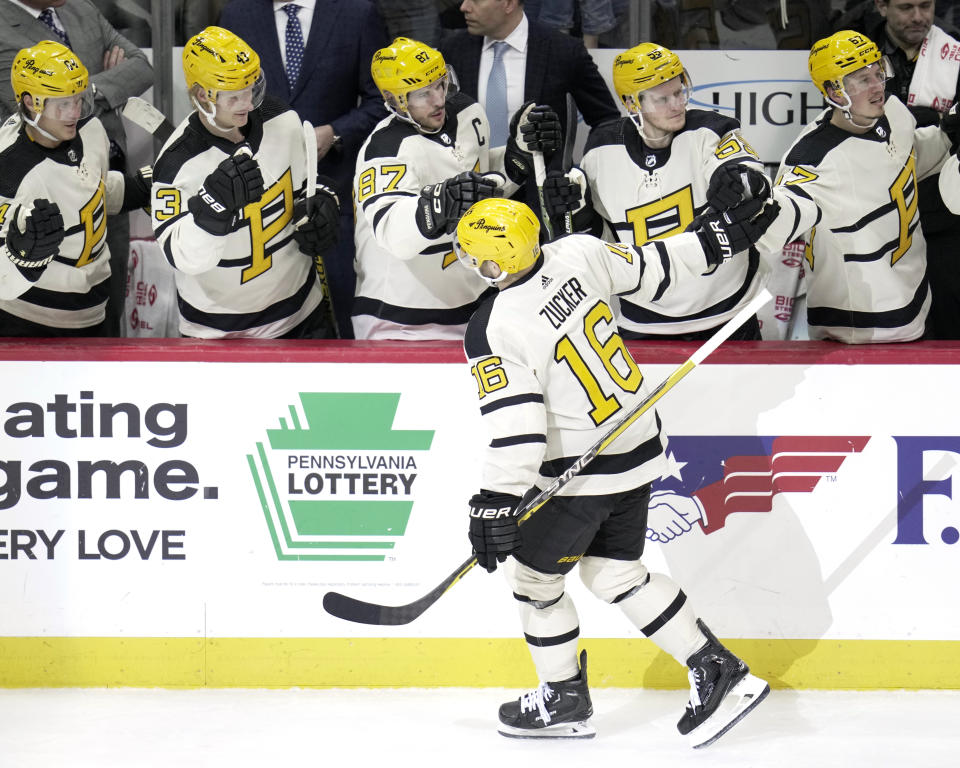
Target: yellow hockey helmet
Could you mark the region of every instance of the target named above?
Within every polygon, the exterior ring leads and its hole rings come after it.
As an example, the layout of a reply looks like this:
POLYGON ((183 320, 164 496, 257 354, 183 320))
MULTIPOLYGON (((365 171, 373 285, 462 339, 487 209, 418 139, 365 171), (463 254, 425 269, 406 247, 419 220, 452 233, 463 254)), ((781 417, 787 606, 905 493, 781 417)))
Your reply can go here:
POLYGON ((639 109, 639 94, 649 89, 678 77, 682 77, 685 88, 690 89, 690 80, 678 55, 666 48, 655 43, 648 42, 640 44, 617 55, 614 61, 612 77, 615 91, 628 111, 633 112, 639 109))
POLYGON ((540 254, 539 235, 540 225, 538 219, 526 204, 506 198, 488 198, 473 204, 458 222, 454 244, 457 256, 464 265, 479 272, 481 276, 493 283, 499 282, 508 275, 518 273, 534 264, 540 254), (501 272, 495 277, 485 276, 481 270, 484 262, 494 262, 501 272))
POLYGON ((827 101, 842 108, 847 107, 841 102, 849 100, 843 86, 843 77, 881 60, 882 55, 876 44, 863 34, 850 30, 842 30, 815 43, 810 52, 808 62, 810 77, 827 101), (837 100, 831 99, 826 89, 828 85, 835 91, 837 100))
POLYGON ((430 85, 447 76, 447 68, 441 52, 421 42, 403 37, 398 37, 390 45, 375 52, 371 64, 371 73, 374 81, 385 101, 389 101, 389 95, 395 99, 397 108, 404 112, 408 112, 407 98, 413 92, 430 85))
POLYGON ((210 26, 190 38, 184 47, 182 57, 184 74, 188 90, 192 90, 196 84, 202 87, 211 101, 216 101, 220 92, 234 92, 254 87, 254 107, 262 102, 265 87, 258 54, 237 35, 221 27, 210 26))
POLYGON ((33 100, 33 111, 38 115, 43 112, 44 103, 48 99, 57 99, 83 93, 88 87, 89 81, 88 70, 71 50, 59 42, 46 40, 18 51, 11 69, 11 83, 18 103, 22 101, 23 94, 29 93, 33 100))

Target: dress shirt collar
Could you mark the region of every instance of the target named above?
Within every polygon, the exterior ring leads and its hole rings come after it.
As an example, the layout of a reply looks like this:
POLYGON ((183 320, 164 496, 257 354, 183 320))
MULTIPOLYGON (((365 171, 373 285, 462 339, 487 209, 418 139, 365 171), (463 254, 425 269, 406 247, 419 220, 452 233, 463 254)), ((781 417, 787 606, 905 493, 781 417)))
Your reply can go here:
MULTIPOLYGON (((507 43, 511 48, 521 53, 526 51, 528 37, 529 25, 525 13, 517 26, 503 41, 507 43)), ((482 51, 486 51, 491 48, 494 43, 499 41, 484 35, 482 51)))

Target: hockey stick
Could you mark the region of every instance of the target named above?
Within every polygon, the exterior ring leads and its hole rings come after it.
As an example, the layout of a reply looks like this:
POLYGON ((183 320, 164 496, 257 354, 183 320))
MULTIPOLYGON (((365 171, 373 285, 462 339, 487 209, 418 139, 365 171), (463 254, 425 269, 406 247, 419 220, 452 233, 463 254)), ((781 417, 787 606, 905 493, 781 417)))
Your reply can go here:
MULTIPOLYGON (((566 126, 562 157, 562 169, 565 174, 571 170, 573 163, 573 152, 576 139, 578 113, 576 103, 572 95, 567 92, 566 99, 566 126)), ((573 213, 567 210, 564 214, 564 231, 568 234, 573 233, 573 213)))
MULTIPOLYGON (((687 360, 664 380, 610 430, 546 488, 524 506, 517 521, 520 525, 528 519, 600 453, 604 450, 694 368, 713 352, 737 329, 771 299, 771 295, 764 289, 725 324, 687 360)), ((351 622, 378 625, 401 625, 409 623, 421 615, 478 563, 476 555, 472 555, 436 587, 419 599, 403 606, 387 606, 366 602, 335 592, 325 593, 322 606, 331 615, 351 622)))
POLYGON ((542 220, 548 241, 554 240, 552 224, 544 203, 543 186, 546 175, 544 157, 541 151, 532 151, 535 173, 535 178, 542 217, 542 220))
MULTIPOLYGON (((303 121, 303 136, 306 148, 306 215, 294 225, 299 227, 306 223, 311 215, 317 188, 318 156, 317 138, 314 127, 307 121, 303 121)), ((321 254, 315 254, 315 261, 316 269, 327 304, 329 319, 336 337, 340 336, 333 304, 332 292, 326 272, 324 259, 321 254)))
POLYGON ((131 96, 127 101, 122 110, 122 115, 152 135, 163 145, 176 128, 165 115, 151 103, 139 97, 131 96))

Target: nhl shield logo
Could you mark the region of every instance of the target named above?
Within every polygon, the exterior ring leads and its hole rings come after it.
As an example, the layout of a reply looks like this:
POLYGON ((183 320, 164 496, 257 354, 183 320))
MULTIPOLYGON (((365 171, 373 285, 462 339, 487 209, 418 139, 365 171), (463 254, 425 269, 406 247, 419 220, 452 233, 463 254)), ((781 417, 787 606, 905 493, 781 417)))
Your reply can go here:
POLYGON ((882 126, 877 126, 876 129, 876 133, 881 139, 886 137, 886 132, 883 128, 882 126))
POLYGON ((71 162, 76 162, 78 158, 76 151, 72 147, 67 153, 68 160, 71 162))
POLYGON ((444 132, 440 134, 440 138, 443 143, 448 145, 452 144, 452 140, 446 132, 444 132))
POLYGON ((657 165, 657 159, 655 155, 648 155, 645 159, 645 163, 646 167, 651 168, 657 165))

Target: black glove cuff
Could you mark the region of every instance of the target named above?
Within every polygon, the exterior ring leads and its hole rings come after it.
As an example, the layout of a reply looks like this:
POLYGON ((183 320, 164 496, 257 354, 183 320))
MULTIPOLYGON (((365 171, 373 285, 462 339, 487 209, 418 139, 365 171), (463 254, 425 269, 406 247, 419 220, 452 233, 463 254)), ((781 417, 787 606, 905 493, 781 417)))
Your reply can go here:
POLYGON ((217 236, 225 235, 235 230, 239 217, 235 212, 227 211, 222 213, 214 212, 210 207, 198 194, 197 195, 189 198, 187 207, 193 218, 196 225, 208 233, 217 236))

